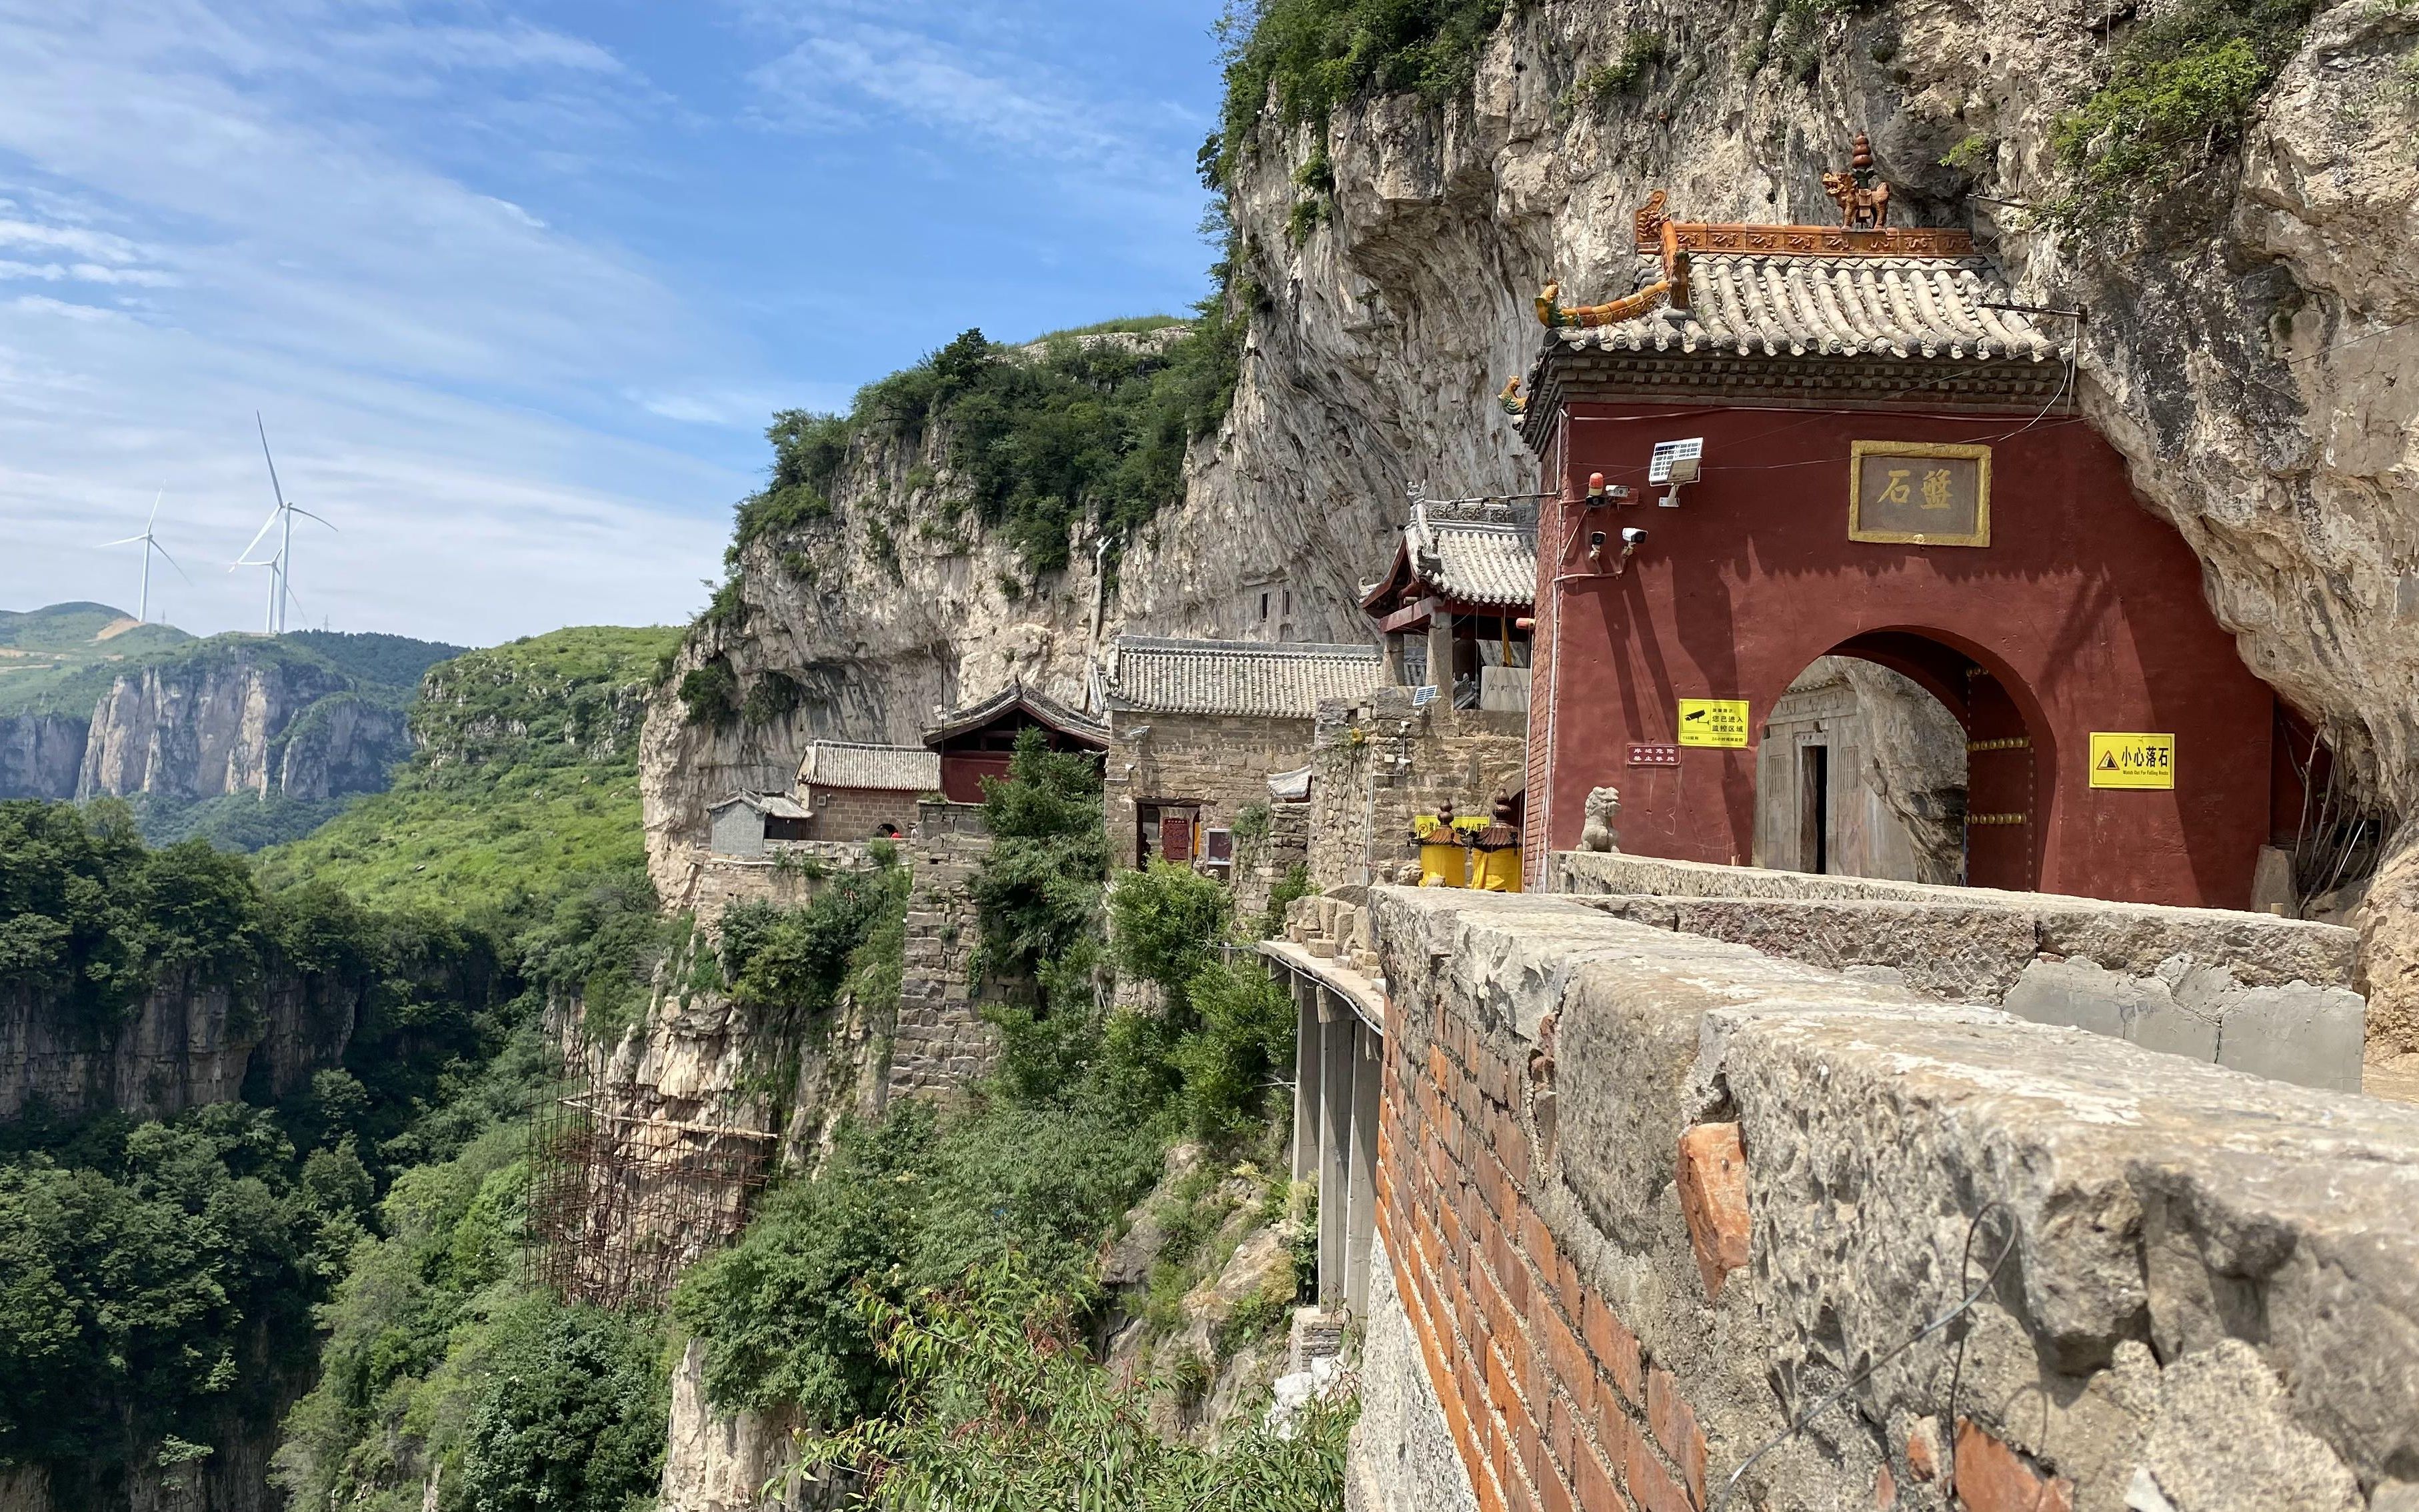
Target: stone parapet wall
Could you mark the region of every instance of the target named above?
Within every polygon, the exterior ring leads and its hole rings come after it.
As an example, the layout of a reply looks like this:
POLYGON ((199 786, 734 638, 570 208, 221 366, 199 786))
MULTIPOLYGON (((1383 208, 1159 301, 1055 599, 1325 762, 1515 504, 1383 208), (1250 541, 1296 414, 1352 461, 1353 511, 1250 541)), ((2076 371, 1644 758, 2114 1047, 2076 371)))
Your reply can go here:
POLYGON ((919 803, 917 834, 904 850, 914 872, 905 922, 904 957, 898 1018, 891 1047, 887 1096, 947 1092, 988 1073, 997 1057, 997 1032, 979 1016, 983 984, 974 981, 971 971, 979 940, 979 924, 970 885, 993 843, 978 807, 937 802, 919 803))
MULTIPOLYGON (((1620 919, 1572 900, 1379 887, 1366 904, 1389 994, 1379 1153, 1379 1223, 1402 1320, 1480 1507, 1813 1512, 1869 1507, 1983 1512, 2410 1508, 2419 1483, 2419 1113, 2389 1103, 2294 1088, 1717 941, 1620 919), (1909 1343, 1970 1291, 1980 1295, 1953 1326, 1909 1343), (1845 1397, 1787 1439, 1790 1421, 1844 1387, 1845 1397), (1726 1503, 1731 1473, 1776 1438, 1726 1503)), ((1459 1488, 1405 1475, 1397 1448, 1363 1437, 1355 1446, 1358 1504, 1393 1509, 1454 1504, 1459 1488)), ((1392 1379, 1368 1382, 1378 1400, 1400 1397, 1392 1379)))
POLYGON ((1441 801, 1450 801, 1461 814, 1486 814, 1496 793, 1521 790, 1527 781, 1526 713, 1413 707, 1410 688, 1381 687, 1364 699, 1329 701, 1319 708, 1312 748, 1313 772, 1308 857, 1312 880, 1319 888, 1395 880, 1395 872, 1414 859, 1409 838, 1414 814, 1435 812, 1441 801))
POLYGON ((1589 853, 1565 853, 1555 857, 1561 890, 1628 920, 1739 944, 1823 966, 1877 972, 1934 997, 1995 1005, 2034 1021, 2088 1028, 2157 1049, 2304 1085, 2356 1092, 2363 1088, 2365 1002, 2352 988, 2357 935, 2343 927, 2256 914, 2114 903, 2058 895, 1918 885, 1589 853))
POLYGON ((674 909, 690 911, 710 926, 732 903, 766 903, 785 908, 805 904, 828 876, 843 872, 871 870, 874 864, 866 841, 770 841, 763 857, 745 857, 700 853, 689 865, 686 885, 670 904, 674 909))

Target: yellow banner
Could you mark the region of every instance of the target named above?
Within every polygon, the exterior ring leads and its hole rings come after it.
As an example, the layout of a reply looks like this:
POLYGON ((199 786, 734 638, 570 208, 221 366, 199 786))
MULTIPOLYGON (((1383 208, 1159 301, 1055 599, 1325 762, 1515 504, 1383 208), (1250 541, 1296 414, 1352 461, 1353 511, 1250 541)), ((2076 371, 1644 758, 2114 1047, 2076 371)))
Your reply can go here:
POLYGON ((1743 748, 1749 745, 1749 705, 1746 700, 1678 699, 1677 744, 1684 747, 1743 748))
POLYGON ((2172 790, 2175 786, 2175 737, 2170 733, 2093 732, 2089 737, 2089 785, 2096 789, 2145 790, 2172 790))

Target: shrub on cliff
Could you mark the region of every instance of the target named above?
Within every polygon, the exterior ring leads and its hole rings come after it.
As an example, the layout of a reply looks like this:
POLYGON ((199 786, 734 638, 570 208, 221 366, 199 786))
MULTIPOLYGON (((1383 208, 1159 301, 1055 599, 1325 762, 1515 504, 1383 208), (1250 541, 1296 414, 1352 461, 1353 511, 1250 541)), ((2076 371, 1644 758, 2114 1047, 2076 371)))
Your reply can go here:
POLYGON ((1115 960, 1120 971, 1159 986, 1167 1017, 1179 1027, 1190 1027, 1194 1017, 1187 991, 1226 934, 1231 914, 1230 894, 1221 883, 1188 868, 1155 859, 1144 870, 1121 873, 1110 892, 1111 942, 1115 960))
POLYGON ((1310 122, 1322 130, 1332 111, 1366 91, 1415 91, 1434 100, 1449 98, 1470 87, 1481 47, 1506 10, 1505 0, 1249 0, 1231 8, 1220 28, 1225 46, 1225 89, 1221 131, 1204 150, 1205 177, 1225 183, 1256 131, 1263 112, 1272 106, 1280 124, 1289 128, 1310 122))
POLYGON ((1356 1413, 1351 1404, 1313 1403, 1286 1437, 1254 1424, 1214 1449, 1162 1434, 1153 1413, 1154 1397, 1179 1390, 1171 1381, 1122 1383, 1094 1364, 1086 1348, 1085 1319, 1061 1289, 1011 1258, 983 1268, 949 1287, 918 1289, 901 1302, 866 1291, 858 1304, 879 1360, 895 1373, 898 1386, 880 1413, 806 1442, 806 1464, 843 1468, 861 1476, 871 1507, 1112 1507, 1140 1512, 1324 1512, 1343 1504, 1347 1439, 1356 1413))
POLYGON ((2070 233, 2105 226, 2186 181, 2238 144, 2262 93, 2292 57, 2309 23, 2311 0, 2191 0, 2156 10, 2115 48, 2107 84, 2059 120, 2052 139, 2053 153, 2070 177, 2071 189, 2043 207, 2044 219, 2070 233))
POLYGON ((880 1357, 861 1308, 862 1291, 901 1299, 917 1287, 946 1285, 1009 1252, 1065 1296, 1090 1297, 1095 1251, 1106 1228, 1148 1184, 1157 1165, 1157 1142, 1101 1114, 997 1104, 941 1124, 929 1103, 911 1100, 874 1123, 845 1125, 822 1169, 770 1193, 739 1242, 692 1270, 675 1294, 673 1316, 701 1342, 707 1393, 724 1407, 795 1405, 812 1424, 835 1427, 879 1410, 897 1387, 894 1372, 880 1357))
MULTIPOLYGON (((767 486, 738 503, 727 561, 736 570, 748 546, 833 519, 843 467, 869 433, 917 448, 934 438, 962 489, 942 501, 944 509, 966 508, 1012 545, 1029 576, 1067 567, 1071 532, 1087 517, 1111 535, 1132 531, 1183 496, 1183 459, 1191 443, 1214 432, 1230 408, 1240 360, 1240 320, 1229 320, 1223 284, 1219 292, 1197 306, 1189 329, 1159 340, 1102 339, 1148 333, 1115 329, 1148 322, 1114 322, 1043 338, 1037 350, 993 343, 978 330, 968 330, 915 365, 866 386, 846 417, 781 410, 766 432, 776 455, 767 486)), ((870 534, 895 572, 897 539, 888 521, 875 521, 870 534)), ((811 569, 811 556, 790 550, 780 559, 811 569)))

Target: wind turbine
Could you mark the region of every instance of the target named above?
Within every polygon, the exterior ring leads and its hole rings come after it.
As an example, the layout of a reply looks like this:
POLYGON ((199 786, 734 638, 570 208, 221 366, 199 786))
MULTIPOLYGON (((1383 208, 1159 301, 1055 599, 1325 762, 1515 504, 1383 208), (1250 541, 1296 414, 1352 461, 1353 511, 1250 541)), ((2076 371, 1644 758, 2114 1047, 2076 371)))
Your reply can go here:
POLYGON ((103 548, 141 543, 145 546, 141 592, 138 603, 138 623, 147 623, 148 586, 151 569, 151 557, 154 552, 168 562, 190 585, 190 578, 158 542, 155 533, 156 520, 164 492, 164 487, 155 497, 155 503, 144 532, 138 535, 106 543, 103 548))
POLYGON ((336 530, 331 522, 285 500, 265 433, 265 424, 256 410, 255 417, 276 502, 271 515, 230 568, 230 572, 245 566, 267 566, 271 572, 266 629, 269 634, 284 634, 288 603, 298 598, 291 587, 292 517, 301 516, 336 530), (279 549, 266 562, 254 562, 249 555, 273 529, 281 531, 279 549))

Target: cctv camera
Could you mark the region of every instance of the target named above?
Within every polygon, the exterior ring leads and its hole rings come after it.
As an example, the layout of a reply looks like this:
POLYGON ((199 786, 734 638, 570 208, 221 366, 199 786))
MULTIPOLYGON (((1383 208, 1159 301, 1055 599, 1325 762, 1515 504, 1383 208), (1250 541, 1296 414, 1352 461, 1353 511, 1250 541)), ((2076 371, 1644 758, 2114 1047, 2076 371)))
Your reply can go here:
POLYGON ((1622 534, 1625 546, 1634 548, 1643 544, 1647 538, 1648 532, 1644 528, 1623 528, 1622 534))
MULTIPOLYGON (((1589 543, 1592 548, 1601 548, 1605 543, 1606 539, 1605 532, 1599 531, 1591 532, 1589 543)), ((1628 532, 1625 532, 1625 536, 1628 532)))

